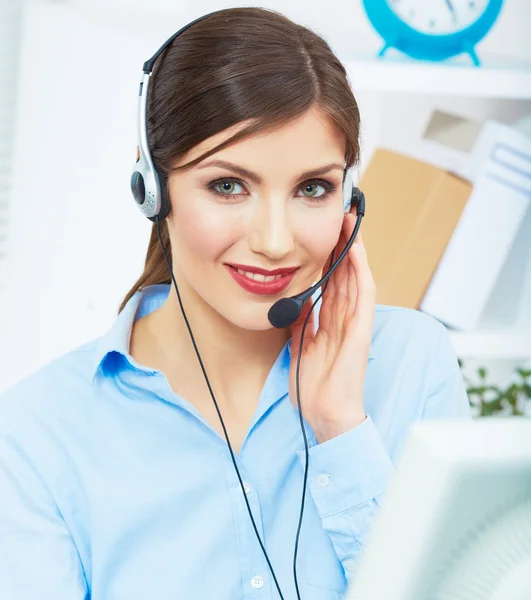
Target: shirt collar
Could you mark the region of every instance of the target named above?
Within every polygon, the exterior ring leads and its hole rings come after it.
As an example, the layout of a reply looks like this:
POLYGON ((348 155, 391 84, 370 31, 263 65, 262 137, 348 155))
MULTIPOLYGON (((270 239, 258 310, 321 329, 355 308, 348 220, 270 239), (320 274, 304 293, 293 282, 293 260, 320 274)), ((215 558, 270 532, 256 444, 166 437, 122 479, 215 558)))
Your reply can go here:
MULTIPOLYGON (((115 352, 125 356, 129 356, 130 340, 134 321, 148 314, 161 306, 166 299, 170 291, 170 283, 149 285, 134 293, 118 316, 110 330, 97 341, 92 372, 94 380, 108 355, 115 352)), ((371 341, 368 359, 374 359, 373 345, 371 341)), ((291 346, 291 337, 287 343, 288 356, 291 346)))
POLYGON ((148 314, 162 305, 168 296, 170 289, 170 284, 155 284, 146 287, 134 293, 118 316, 110 330, 98 340, 95 352, 93 367, 93 381, 109 354, 115 352, 125 356, 129 356, 130 340, 134 321, 148 314))

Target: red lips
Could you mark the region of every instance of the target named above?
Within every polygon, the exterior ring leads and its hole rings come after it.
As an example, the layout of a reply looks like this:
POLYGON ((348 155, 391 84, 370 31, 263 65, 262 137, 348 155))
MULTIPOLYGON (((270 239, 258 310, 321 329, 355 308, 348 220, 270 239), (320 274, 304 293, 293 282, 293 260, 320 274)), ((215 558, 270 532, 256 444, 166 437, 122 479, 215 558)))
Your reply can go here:
POLYGON ((291 273, 297 270, 300 267, 292 267, 280 268, 272 270, 268 270, 258 267, 233 263, 227 263, 228 265, 240 270, 253 273, 261 274, 267 276, 279 275, 279 274, 283 275, 291 273))
POLYGON ((243 289, 254 294, 267 295, 275 295, 284 291, 289 285, 295 274, 293 270, 288 273, 283 275, 276 280, 266 282, 251 279, 244 275, 240 274, 234 266, 226 264, 224 265, 232 277, 243 289))

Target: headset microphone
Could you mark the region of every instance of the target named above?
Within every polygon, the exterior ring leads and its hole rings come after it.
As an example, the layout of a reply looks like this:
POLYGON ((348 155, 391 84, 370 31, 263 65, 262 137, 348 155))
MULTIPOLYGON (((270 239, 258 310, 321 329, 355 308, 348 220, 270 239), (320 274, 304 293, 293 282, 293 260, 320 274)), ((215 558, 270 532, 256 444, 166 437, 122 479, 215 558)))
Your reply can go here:
POLYGON ((353 231, 345 247, 339 256, 326 273, 318 282, 306 290, 293 296, 277 300, 271 307, 268 312, 268 318, 271 324, 277 328, 285 328, 291 326, 299 317, 305 303, 321 285, 327 282, 333 272, 344 258, 352 245, 360 227, 365 211, 365 198, 363 192, 357 188, 353 186, 351 204, 356 206, 357 212, 357 220, 353 231))

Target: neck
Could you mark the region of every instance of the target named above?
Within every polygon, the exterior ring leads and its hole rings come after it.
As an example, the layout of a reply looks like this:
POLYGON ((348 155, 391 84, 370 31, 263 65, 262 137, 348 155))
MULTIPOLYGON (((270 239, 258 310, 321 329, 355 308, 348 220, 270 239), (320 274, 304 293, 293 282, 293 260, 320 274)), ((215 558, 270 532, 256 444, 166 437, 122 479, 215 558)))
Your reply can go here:
MULTIPOLYGON (((216 396, 229 402, 231 398, 241 397, 240 391, 244 388, 254 387, 261 389, 272 366, 286 342, 291 336, 291 329, 277 329, 272 327, 266 330, 254 330, 244 329, 233 324, 216 311, 186 285, 178 284, 183 306, 205 369, 216 396)), ((167 300, 161 307, 149 315, 149 333, 165 356, 169 364, 174 365, 178 372, 188 378, 204 378, 201 368, 172 283, 167 300)))

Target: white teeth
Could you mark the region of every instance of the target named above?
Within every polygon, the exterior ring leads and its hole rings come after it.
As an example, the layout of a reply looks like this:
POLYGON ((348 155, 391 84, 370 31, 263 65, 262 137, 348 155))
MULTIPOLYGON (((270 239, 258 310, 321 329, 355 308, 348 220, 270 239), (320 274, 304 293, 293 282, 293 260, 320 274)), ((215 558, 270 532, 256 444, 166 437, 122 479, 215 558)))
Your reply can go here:
POLYGON ((240 269, 236 269, 240 274, 250 279, 262 282, 268 282, 280 279, 283 275, 267 276, 255 273, 247 272, 240 269))

